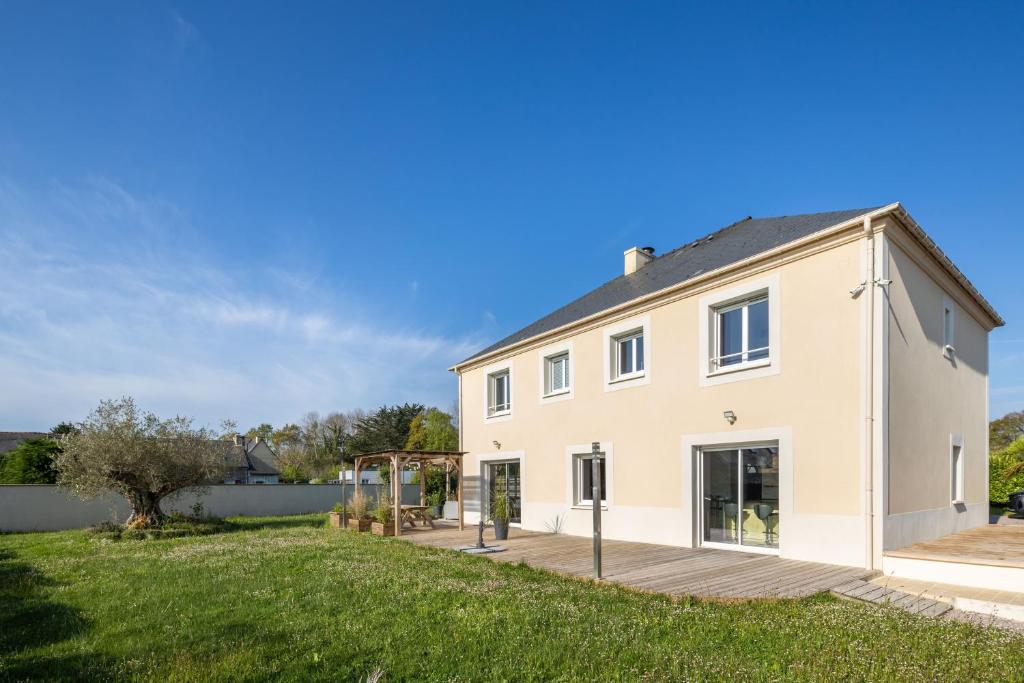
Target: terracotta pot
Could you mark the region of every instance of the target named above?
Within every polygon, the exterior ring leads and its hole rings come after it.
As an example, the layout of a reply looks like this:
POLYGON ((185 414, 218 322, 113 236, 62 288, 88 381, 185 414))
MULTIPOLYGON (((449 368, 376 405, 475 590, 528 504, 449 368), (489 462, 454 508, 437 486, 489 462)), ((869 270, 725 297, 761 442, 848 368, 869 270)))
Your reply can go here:
POLYGON ((393 521, 389 522, 385 524, 374 520, 371 524, 371 530, 373 534, 383 536, 395 536, 395 529, 393 521))

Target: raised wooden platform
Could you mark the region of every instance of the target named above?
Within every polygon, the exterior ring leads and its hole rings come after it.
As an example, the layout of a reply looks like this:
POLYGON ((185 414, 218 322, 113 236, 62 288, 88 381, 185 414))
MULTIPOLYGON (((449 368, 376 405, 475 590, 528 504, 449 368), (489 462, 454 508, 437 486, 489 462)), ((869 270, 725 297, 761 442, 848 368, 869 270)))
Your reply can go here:
MULTIPOLYGON (((604 541, 603 546, 603 573, 606 580, 640 589, 667 594, 722 598, 798 598, 829 590, 854 580, 869 577, 872 573, 862 569, 783 559, 775 556, 724 550, 698 548, 694 549, 619 541, 604 541)), ((500 542, 507 550, 484 556, 495 561, 518 562, 572 576, 590 576, 592 572, 592 547, 591 538, 526 531, 512 528, 508 540, 500 542)), ((452 549, 475 543, 477 535, 475 527, 464 531, 440 526, 434 530, 418 528, 403 535, 400 539, 419 544, 452 549)), ((486 529, 484 542, 495 545, 492 529, 486 529)))
POLYGON ((883 558, 883 572, 886 576, 964 586, 1015 593, 1024 593, 1024 525, 999 525, 992 524, 952 534, 933 540, 885 552, 883 558))
POLYGON ((990 524, 984 526, 956 533, 930 541, 916 544, 895 550, 885 552, 885 556, 946 562, 964 562, 975 564, 1024 568, 1024 525, 1000 525, 990 524))

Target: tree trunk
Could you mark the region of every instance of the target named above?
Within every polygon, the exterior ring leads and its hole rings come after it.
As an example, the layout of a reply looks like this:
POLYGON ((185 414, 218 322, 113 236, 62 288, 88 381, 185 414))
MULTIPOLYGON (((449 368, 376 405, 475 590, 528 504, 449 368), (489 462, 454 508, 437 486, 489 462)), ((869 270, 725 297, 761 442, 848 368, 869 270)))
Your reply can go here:
POLYGON ((162 497, 148 491, 133 491, 126 496, 132 508, 132 512, 125 525, 129 525, 144 517, 152 525, 160 525, 166 517, 160 507, 160 501, 162 497))

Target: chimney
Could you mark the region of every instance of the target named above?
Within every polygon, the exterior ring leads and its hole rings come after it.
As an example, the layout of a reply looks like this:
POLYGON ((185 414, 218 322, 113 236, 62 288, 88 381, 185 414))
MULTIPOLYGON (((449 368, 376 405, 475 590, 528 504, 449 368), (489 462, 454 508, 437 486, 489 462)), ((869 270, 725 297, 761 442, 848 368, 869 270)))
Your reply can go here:
POLYGON ((237 433, 234 436, 234 445, 239 446, 245 446, 245 436, 237 433))
POLYGON ((654 247, 634 247, 629 249, 624 252, 625 261, 624 274, 627 275, 634 273, 654 259, 654 247))

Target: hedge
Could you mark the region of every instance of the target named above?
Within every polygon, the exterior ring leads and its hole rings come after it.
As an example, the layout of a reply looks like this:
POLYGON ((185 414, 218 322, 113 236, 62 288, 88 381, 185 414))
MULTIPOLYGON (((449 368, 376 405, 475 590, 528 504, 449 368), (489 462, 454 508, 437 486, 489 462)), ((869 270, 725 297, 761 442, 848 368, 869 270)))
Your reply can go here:
POLYGON ((989 470, 989 498, 992 503, 999 504, 1007 504, 1010 493, 1024 489, 1024 468, 1020 465, 1024 459, 1024 438, 1020 438, 1005 448, 990 455, 989 470), (1008 470, 1013 466, 1017 466, 1019 471, 1011 477, 1007 477, 1008 470))

